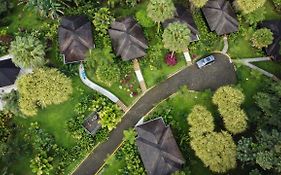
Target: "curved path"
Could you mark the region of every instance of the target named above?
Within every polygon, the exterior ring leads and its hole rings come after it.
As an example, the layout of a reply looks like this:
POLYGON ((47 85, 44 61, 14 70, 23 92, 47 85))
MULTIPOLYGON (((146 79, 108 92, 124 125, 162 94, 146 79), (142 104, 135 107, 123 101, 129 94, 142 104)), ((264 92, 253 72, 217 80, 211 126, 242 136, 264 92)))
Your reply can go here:
POLYGON ((209 88, 214 90, 223 85, 236 83, 236 76, 234 67, 227 56, 220 54, 214 54, 216 60, 213 64, 208 66, 203 69, 199 69, 194 65, 187 67, 151 89, 144 94, 131 108, 123 117, 122 121, 117 125, 116 129, 111 132, 109 136, 109 139, 99 145, 80 165, 73 174, 76 175, 92 175, 96 173, 103 164, 108 155, 112 154, 114 151, 122 141, 123 135, 123 131, 132 127, 155 106, 160 102, 179 90, 182 86, 187 85, 188 89, 200 91, 204 90, 209 88))
POLYGON ((121 100, 113 94, 107 90, 91 81, 87 78, 86 73, 84 67, 82 63, 80 63, 79 70, 79 72, 80 78, 85 85, 94 90, 110 99, 111 101, 115 103, 119 106, 125 111, 127 110, 127 108, 121 100))

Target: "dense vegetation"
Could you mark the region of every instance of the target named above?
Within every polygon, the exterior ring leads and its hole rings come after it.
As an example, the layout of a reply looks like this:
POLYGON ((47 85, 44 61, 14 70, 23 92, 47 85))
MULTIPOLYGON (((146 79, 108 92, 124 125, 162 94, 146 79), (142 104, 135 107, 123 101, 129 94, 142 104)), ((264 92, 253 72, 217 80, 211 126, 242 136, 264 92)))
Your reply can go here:
MULTIPOLYGON (((22 0, 19 5, 14 1, 0 0, 0 55, 14 54, 13 60, 16 65, 26 68, 34 68, 33 72, 18 79, 18 91, 13 91, 2 98, 6 101, 5 110, 0 112, 0 174, 70 174, 87 154, 99 143, 107 139, 109 133, 122 119, 122 113, 118 107, 107 99, 93 92, 82 84, 78 76, 78 64, 64 65, 62 57, 59 52, 57 32, 60 16, 85 14, 92 23, 95 46, 89 53, 85 61, 88 77, 116 94, 129 106, 140 91, 131 63, 124 62, 114 55, 107 30, 114 19, 126 16, 133 16, 142 27, 148 42, 147 55, 139 61, 149 88, 166 79, 168 75, 177 71, 186 64, 181 53, 187 46, 193 60, 222 49, 222 37, 210 31, 199 8, 205 5, 206 0, 116 0, 98 1, 76 0, 22 0), (191 8, 200 35, 200 40, 189 44, 188 31, 184 26, 176 26, 170 32, 159 25, 166 19, 173 17, 175 10, 174 4, 180 3, 191 8), (94 137, 87 134, 81 125, 86 117, 93 111, 99 111, 102 127, 94 137), (168 51, 175 51, 178 59, 174 66, 166 65, 164 59, 168 51)), ((238 84, 232 87, 222 88, 215 93, 208 90, 204 92, 190 92, 184 87, 177 94, 161 104, 144 119, 147 120, 161 116, 166 124, 170 124, 178 144, 186 160, 186 164, 182 170, 173 174, 198 174, 207 175, 216 172, 231 174, 280 174, 280 132, 281 84, 267 80, 257 73, 237 64, 238 84)), ((229 55, 234 59, 261 56, 266 56, 262 49, 272 42, 272 33, 258 28, 259 22, 269 19, 280 19, 281 0, 236 0, 232 3, 237 9, 238 20, 240 24, 238 32, 229 35, 229 55)), ((124 143, 109 162, 104 172, 114 166, 116 170, 108 174, 146 174, 135 144, 136 133, 132 130, 124 132, 124 143)), ((280 69, 273 70, 272 67, 281 65, 275 62, 264 63, 262 67, 280 75, 280 69)))

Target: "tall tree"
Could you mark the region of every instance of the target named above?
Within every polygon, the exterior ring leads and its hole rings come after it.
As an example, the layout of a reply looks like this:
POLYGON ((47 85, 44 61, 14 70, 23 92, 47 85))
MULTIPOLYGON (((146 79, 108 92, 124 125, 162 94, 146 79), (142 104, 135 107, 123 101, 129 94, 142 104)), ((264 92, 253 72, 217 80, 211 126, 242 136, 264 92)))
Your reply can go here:
POLYGON ((172 57, 174 53, 175 52, 182 52, 186 50, 187 49, 190 42, 190 35, 191 33, 187 26, 184 24, 179 22, 175 22, 170 24, 169 24, 167 28, 164 31, 163 36, 162 34, 163 39, 164 47, 172 51, 172 57))
POLYGON ((43 66, 45 64, 45 60, 44 58, 45 54, 44 47, 40 40, 32 36, 20 37, 22 36, 17 36, 14 41, 11 42, 11 44, 9 52, 13 56, 12 61, 18 66, 22 68, 34 68, 43 66))
POLYGON ((201 8, 209 1, 207 0, 190 0, 191 3, 197 8, 201 8))
POLYGON ((57 70, 58 69, 43 68, 37 69, 32 73, 24 75, 19 78, 16 83, 17 85, 20 98, 19 101, 19 107, 22 113, 28 116, 32 116, 36 115, 39 107, 43 108, 49 105, 54 104, 58 104, 63 102, 67 100, 70 96, 72 92, 71 80, 57 70))
POLYGON ((263 6, 265 4, 266 0, 236 0, 234 4, 235 4, 236 8, 242 12, 242 13, 247 14, 252 12, 263 6))
POLYGON ((160 26, 160 22, 164 22, 165 20, 173 17, 176 10, 172 0, 150 0, 147 6, 147 14, 152 20, 158 24, 158 31, 159 33, 160 26))
POLYGON ((252 46, 257 48, 259 49, 263 49, 261 48, 266 47, 272 43, 274 38, 273 39, 273 34, 270 29, 264 28, 256 30, 252 36, 251 40, 252 42, 252 46))

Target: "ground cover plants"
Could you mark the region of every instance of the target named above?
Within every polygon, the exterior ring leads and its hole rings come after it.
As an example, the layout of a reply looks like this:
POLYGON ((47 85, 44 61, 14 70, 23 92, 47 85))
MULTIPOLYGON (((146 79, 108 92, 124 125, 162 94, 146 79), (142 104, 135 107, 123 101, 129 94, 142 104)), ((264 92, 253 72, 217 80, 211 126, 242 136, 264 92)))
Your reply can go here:
MULTIPOLYGON (((166 80, 168 77, 186 67, 187 63, 182 52, 189 51, 193 63, 198 59, 215 52, 220 52, 224 45, 222 36, 210 31, 200 8, 206 4, 207 0, 125 0, 90 1, 85 0, 7 1, 0 0, 0 56, 10 54, 14 56, 12 60, 18 67, 34 69, 32 73, 21 76, 16 82, 18 89, 1 97, 6 103, 4 110, 0 112, 0 174, 30 175, 35 174, 67 175, 72 173, 86 156, 101 143, 107 140, 110 134, 122 120, 123 112, 118 106, 105 97, 98 94, 81 82, 78 72, 79 63, 71 64, 64 64, 62 55, 59 50, 58 31, 61 17, 65 15, 85 15, 91 22, 95 47, 87 53, 84 64, 87 76, 90 80, 107 89, 116 95, 129 107, 143 95, 135 74, 132 62, 123 60, 115 55, 108 31, 112 22, 118 18, 128 16, 133 16, 142 28, 148 44, 147 53, 144 57, 138 59, 147 87, 151 88, 166 80), (176 4, 181 4, 190 9, 199 32, 199 41, 190 42, 190 30, 182 23, 174 23, 165 28, 160 23, 173 16, 176 4), (93 136, 89 135, 81 125, 93 111, 98 111, 102 128, 93 136)), ((222 87, 215 91, 207 90, 200 92, 189 91, 184 85, 178 92, 161 103, 143 119, 147 121, 161 116, 170 127, 186 161, 182 170, 173 174, 185 175, 194 174, 205 175, 217 174, 281 174, 280 141, 281 130, 280 116, 281 82, 275 82, 257 72, 235 62, 238 81, 235 85, 222 87)), ((235 0, 233 4, 239 23, 239 31, 228 35, 229 48, 228 55, 234 60, 266 56, 263 49, 273 42, 273 33, 268 29, 258 27, 262 20, 281 19, 280 10, 281 4, 280 0, 235 0)), ((125 131, 122 144, 115 154, 111 155, 101 173, 106 175, 119 174, 129 174, 142 175, 146 173, 136 145, 136 133, 133 128, 125 131)), ((253 64, 281 78, 281 63, 269 61, 253 64)))

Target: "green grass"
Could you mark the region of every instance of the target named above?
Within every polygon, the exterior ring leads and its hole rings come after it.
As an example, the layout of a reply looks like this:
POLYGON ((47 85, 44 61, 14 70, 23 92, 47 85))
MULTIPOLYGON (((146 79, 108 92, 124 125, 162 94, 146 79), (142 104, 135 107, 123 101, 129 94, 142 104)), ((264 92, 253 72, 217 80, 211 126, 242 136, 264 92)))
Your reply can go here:
POLYGON ((106 161, 108 161, 106 166, 101 174, 104 175, 122 175, 123 173, 119 171, 120 169, 125 168, 126 164, 125 165, 125 161, 123 157, 122 158, 121 160, 117 160, 115 156, 112 157, 108 160, 106 161))
POLYGON ((273 74, 279 78, 280 80, 281 78, 281 62, 265 61, 261 62, 254 62, 253 64, 259 67, 260 68, 264 69, 264 70, 269 72, 273 74))
POLYGON ((178 60, 178 63, 174 66, 169 66, 164 62, 164 58, 162 58, 162 61, 160 57, 159 61, 160 60, 162 64, 162 65, 161 69, 154 70, 151 70, 149 66, 143 66, 141 67, 144 78, 145 81, 148 88, 153 86, 160 82, 165 80, 169 75, 174 73, 178 71, 179 69, 183 68, 186 64, 183 55, 181 57, 177 56, 178 60))
MULTIPOLYGON (((83 97, 81 93, 83 90, 83 96, 94 92, 82 84, 78 76, 72 78, 73 87, 74 87, 72 96, 69 100, 61 104, 48 106, 47 108, 40 110, 36 116, 29 118, 25 119, 21 118, 15 118, 16 123, 24 128, 28 128, 31 122, 38 122, 41 128, 46 130, 46 131, 54 136, 57 144, 66 148, 69 148, 75 144, 75 140, 71 136, 67 130, 66 122, 75 115, 74 112, 74 107, 81 99, 83 97)), ((28 155, 23 153, 19 157, 19 163, 14 163, 11 168, 15 174, 22 174, 27 175, 31 174, 31 170, 29 167, 29 162, 32 156, 33 155, 28 155)), ((79 160, 70 165, 74 166, 79 163, 79 160)))

